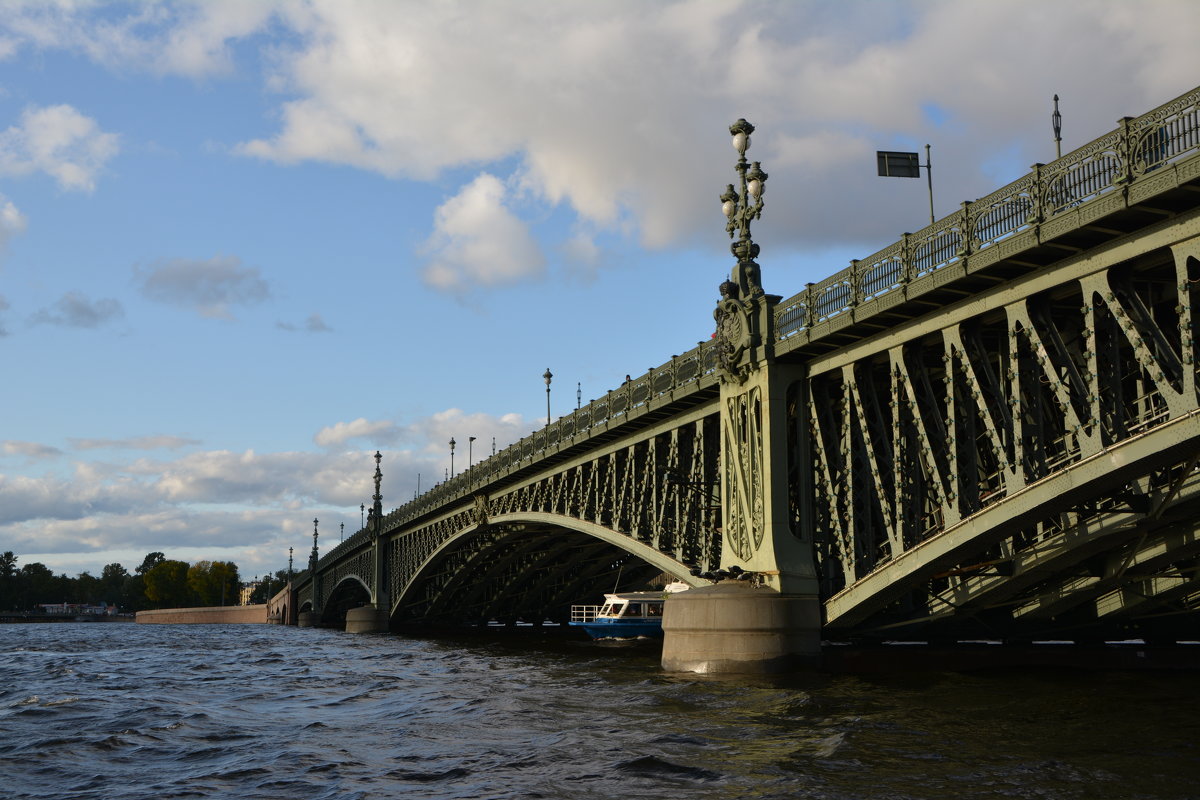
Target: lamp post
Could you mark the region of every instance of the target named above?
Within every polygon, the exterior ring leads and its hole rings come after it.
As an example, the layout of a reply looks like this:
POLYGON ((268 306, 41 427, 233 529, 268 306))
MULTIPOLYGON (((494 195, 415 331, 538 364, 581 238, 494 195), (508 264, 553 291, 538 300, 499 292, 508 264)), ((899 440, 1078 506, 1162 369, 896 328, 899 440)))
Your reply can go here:
POLYGON ((293 573, 293 547, 289 546, 288 576, 289 583, 291 582, 293 573))
POLYGON ((344 542, 344 522, 341 522, 340 525, 341 538, 340 539, 341 542, 344 542))
POLYGON ((360 504, 360 519, 361 527, 365 529, 365 503, 360 504))
POLYGON ((577 382, 577 393, 576 391, 577 399, 577 412, 581 407, 581 399, 582 395, 581 388, 581 382, 577 382))
POLYGON ((470 436, 468 441, 469 451, 469 470, 473 465, 473 442, 478 438, 474 436, 470 436))
POLYGON ((548 367, 543 376, 546 385, 547 405, 547 426, 549 426, 551 421, 550 402, 551 383, 553 375, 548 367))
POLYGON ((454 455, 456 443, 453 437, 449 440, 450 454, 450 464, 449 477, 454 477, 454 455))
POLYGON ((1053 97, 1054 107, 1052 115, 1052 125, 1055 137, 1056 151, 1056 158, 1061 158, 1061 127, 1062 117, 1058 106, 1059 98, 1056 93, 1053 97))
POLYGON ((767 174, 760 169, 760 162, 749 163, 744 156, 750 145, 750 137, 755 127, 744 119, 738 119, 729 129, 732 136, 732 144, 740 156, 735 168, 740 175, 741 191, 736 191, 734 185, 729 184, 725 193, 721 195, 722 211, 728 219, 726 229, 731 238, 740 237, 731 246, 731 252, 739 261, 735 269, 736 283, 743 299, 763 293, 758 266, 753 260, 758 254, 760 248, 751 240, 750 223, 761 216, 767 174))

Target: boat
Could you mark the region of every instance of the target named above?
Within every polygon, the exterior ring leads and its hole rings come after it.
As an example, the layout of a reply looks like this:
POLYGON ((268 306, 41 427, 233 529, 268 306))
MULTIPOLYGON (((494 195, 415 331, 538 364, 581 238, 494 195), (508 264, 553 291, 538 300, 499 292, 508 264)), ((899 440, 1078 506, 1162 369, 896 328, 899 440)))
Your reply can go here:
POLYGON ((687 590, 690 586, 681 582, 673 582, 660 590, 610 593, 604 595, 604 605, 572 605, 570 626, 581 628, 594 639, 625 638, 662 638, 662 619, 664 604, 668 595, 687 590))

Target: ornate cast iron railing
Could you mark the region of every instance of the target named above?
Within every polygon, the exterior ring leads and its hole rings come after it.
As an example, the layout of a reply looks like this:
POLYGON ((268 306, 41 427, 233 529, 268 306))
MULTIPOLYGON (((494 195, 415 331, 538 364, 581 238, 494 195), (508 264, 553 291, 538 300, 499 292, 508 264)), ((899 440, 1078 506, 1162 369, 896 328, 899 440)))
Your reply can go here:
POLYGON ((917 288, 937 272, 968 257, 983 252, 1066 211, 1091 203, 1172 163, 1200 152, 1200 87, 1140 117, 1122 119, 1120 127, 1048 165, 1035 165, 1033 172, 979 200, 967 203, 957 212, 913 234, 867 258, 852 262, 848 268, 809 287, 776 307, 776 339, 785 340, 855 308, 859 308, 903 287, 917 288))

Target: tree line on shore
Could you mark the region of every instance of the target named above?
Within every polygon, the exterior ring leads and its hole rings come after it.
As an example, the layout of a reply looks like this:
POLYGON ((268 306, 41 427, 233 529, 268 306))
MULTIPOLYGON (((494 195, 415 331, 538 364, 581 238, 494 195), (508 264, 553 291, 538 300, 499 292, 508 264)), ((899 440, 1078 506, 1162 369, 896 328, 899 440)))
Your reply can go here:
MULTIPOLYGON (((240 604, 243 582, 236 564, 232 562, 203 560, 193 564, 166 558, 162 552, 150 552, 131 575, 121 563, 106 564, 99 577, 85 571, 72 578, 64 573, 57 575, 41 562, 33 562, 17 567, 19 556, 7 551, 0 555, 0 611, 26 612, 35 610, 43 604, 61 603, 116 606, 127 612, 160 608, 235 605, 240 604)), ((268 595, 282 588, 287 579, 287 570, 280 570, 258 582, 250 596, 249 603, 265 603, 268 595)))

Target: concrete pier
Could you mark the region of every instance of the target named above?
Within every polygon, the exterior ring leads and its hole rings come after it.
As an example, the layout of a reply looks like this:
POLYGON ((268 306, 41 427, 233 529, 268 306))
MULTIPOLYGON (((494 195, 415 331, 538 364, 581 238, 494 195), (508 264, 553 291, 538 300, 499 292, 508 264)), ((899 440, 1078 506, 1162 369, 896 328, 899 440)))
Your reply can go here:
POLYGON ((675 672, 765 674, 818 666, 820 658, 820 608, 817 596, 781 594, 771 589, 752 586, 747 581, 728 581, 671 595, 665 603, 663 620, 664 642, 661 662, 664 669, 675 672))
POLYGON ((389 618, 387 612, 377 608, 372 603, 346 611, 345 631, 349 633, 368 633, 385 632, 389 630, 389 618))

